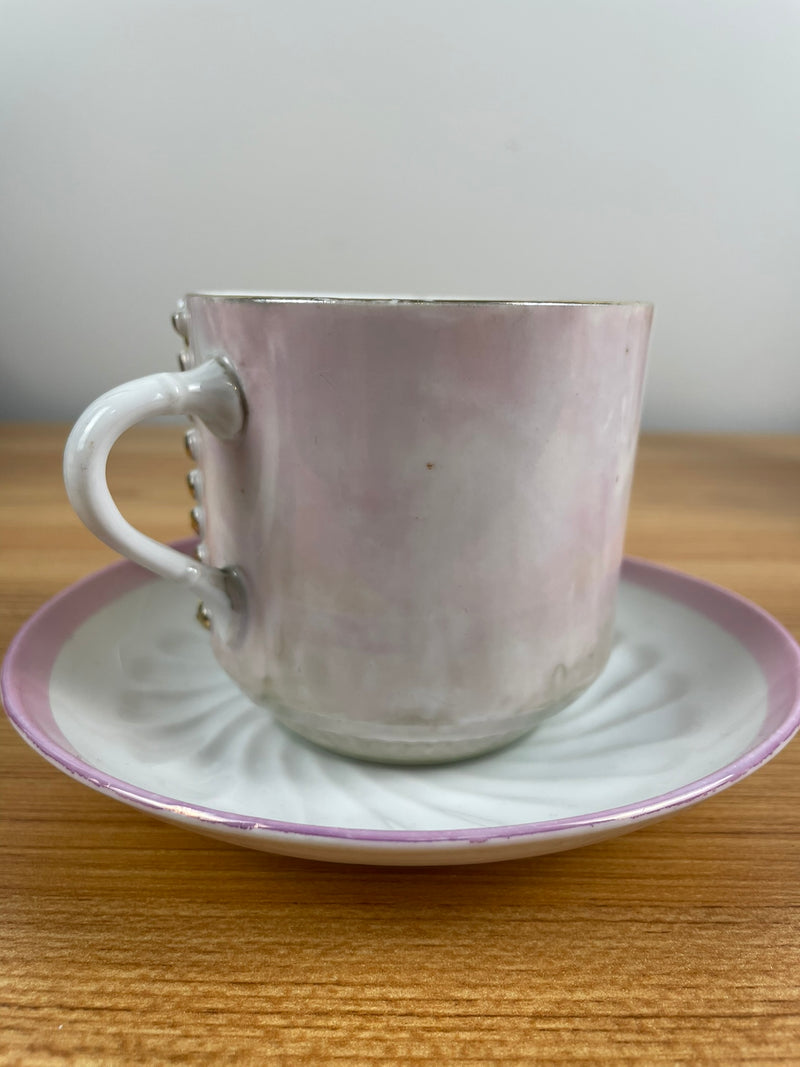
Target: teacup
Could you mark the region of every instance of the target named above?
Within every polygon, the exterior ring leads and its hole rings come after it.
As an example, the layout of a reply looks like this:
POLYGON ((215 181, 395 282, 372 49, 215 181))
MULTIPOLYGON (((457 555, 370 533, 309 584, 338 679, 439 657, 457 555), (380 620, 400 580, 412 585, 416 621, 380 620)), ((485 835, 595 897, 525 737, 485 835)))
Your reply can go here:
POLYGON ((541 717, 568 704, 597 677, 609 655, 652 312, 650 304, 305 297, 196 293, 182 301, 172 322, 185 341, 180 372, 151 375, 112 390, 89 406, 70 435, 65 454, 65 479, 72 505, 89 528, 125 556, 196 591, 217 660, 244 692, 300 735, 337 752, 374 760, 408 763, 440 762, 485 753, 528 733, 541 717), (151 415, 177 413, 192 417, 186 444, 197 465, 188 478, 197 503, 192 515, 200 540, 196 559, 136 532, 120 515, 106 486, 104 462, 122 431, 151 415))

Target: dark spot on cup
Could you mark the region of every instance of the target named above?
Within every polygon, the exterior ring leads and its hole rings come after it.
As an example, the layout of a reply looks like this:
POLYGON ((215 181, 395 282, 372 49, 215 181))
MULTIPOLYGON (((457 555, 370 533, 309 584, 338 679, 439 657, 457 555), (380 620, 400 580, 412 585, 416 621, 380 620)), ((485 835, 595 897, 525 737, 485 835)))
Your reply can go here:
POLYGON ((428 462, 426 465, 427 469, 430 470, 434 469, 435 464, 432 462, 428 462))

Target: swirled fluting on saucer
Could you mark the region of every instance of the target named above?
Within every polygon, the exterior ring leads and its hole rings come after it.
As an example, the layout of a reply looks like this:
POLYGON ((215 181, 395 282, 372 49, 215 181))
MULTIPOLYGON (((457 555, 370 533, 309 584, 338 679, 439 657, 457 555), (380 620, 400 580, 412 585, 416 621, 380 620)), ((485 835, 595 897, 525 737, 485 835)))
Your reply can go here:
MULTIPOLYGON (((119 563, 91 575, 55 596, 25 624, 10 645, 0 677, 4 706, 13 725, 34 749, 68 775, 100 792, 183 827, 247 847, 314 859, 409 866, 476 863, 570 849, 633 830, 705 799, 748 776, 770 760, 800 730, 800 648, 788 632, 760 608, 725 589, 657 565, 629 559, 625 561, 614 656, 596 686, 525 741, 493 755, 447 767, 406 769, 360 764, 324 753, 280 730, 263 711, 257 715, 218 672, 200 635, 187 624, 193 607, 132 563, 119 563)), ((192 553, 195 542, 184 542, 181 550, 192 553)))
POLYGON ((577 702, 541 723, 532 734, 501 752, 451 765, 422 768, 382 766, 344 759, 298 739, 241 694, 213 659, 205 634, 193 623, 191 602, 163 582, 151 582, 118 598, 90 617, 65 645, 54 666, 50 685, 52 709, 62 731, 82 757, 108 774, 154 793, 180 797, 183 802, 252 817, 313 825, 390 830, 431 830, 497 826, 568 818, 589 811, 619 807, 669 791, 716 770, 745 751, 762 726, 767 683, 756 662, 733 636, 704 616, 639 585, 622 582, 613 653, 600 679, 577 702))

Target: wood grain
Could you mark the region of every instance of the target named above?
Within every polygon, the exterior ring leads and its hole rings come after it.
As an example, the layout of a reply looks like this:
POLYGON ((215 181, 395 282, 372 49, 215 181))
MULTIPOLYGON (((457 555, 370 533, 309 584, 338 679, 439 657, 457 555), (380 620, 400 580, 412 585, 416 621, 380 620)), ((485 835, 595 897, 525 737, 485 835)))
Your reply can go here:
MULTIPOLYGON (((75 784, 34 755, 3 721, 0 730, 3 848, 0 871, 3 959, 0 969, 0 1058, 7 1064, 345 1064, 799 1064, 800 1060, 800 742, 795 742, 752 778, 696 808, 631 835, 570 853, 472 868, 409 870, 338 867, 235 849, 160 823, 75 784)), ((800 437, 646 437, 640 452, 629 533, 628 551, 719 581, 754 599, 800 635, 800 437)), ((9 426, 0 429, 0 640, 4 646, 29 613, 65 585, 115 558, 70 513, 59 478, 65 427, 9 426)), ((128 517, 161 540, 185 535, 189 503, 179 429, 143 429, 127 435, 112 457, 112 485, 128 517)))

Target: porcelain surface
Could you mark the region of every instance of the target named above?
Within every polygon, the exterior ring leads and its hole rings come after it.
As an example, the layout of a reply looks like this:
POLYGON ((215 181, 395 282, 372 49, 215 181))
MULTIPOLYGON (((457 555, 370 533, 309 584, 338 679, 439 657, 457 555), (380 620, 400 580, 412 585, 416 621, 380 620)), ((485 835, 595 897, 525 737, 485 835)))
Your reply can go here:
POLYGON ((599 680, 573 704, 543 721, 530 735, 500 751, 454 764, 411 768, 360 762, 322 750, 284 729, 268 711, 245 698, 213 658, 206 633, 195 625, 192 595, 125 562, 98 573, 46 604, 18 635, 3 666, 3 694, 8 715, 25 738, 52 763, 92 787, 169 821, 245 846, 317 859, 409 865, 480 862, 572 848, 630 830, 707 797, 756 769, 789 739, 799 725, 800 652, 790 635, 760 609, 724 590, 653 565, 628 560, 624 566, 611 657, 599 680))

